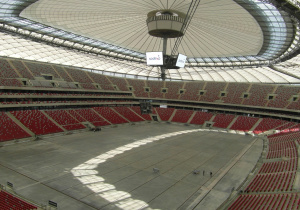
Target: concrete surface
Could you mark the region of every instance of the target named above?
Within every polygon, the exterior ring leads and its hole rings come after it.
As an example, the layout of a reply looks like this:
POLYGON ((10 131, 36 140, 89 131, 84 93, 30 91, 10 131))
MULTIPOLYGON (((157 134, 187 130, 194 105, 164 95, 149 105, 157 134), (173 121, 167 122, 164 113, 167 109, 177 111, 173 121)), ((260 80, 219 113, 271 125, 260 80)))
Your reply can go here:
POLYGON ((161 137, 162 134, 168 134, 180 131, 189 131, 198 127, 160 123, 128 125, 104 129, 100 132, 87 132, 44 139, 30 142, 20 143, 0 148, 0 183, 5 185, 7 181, 13 183, 16 192, 39 203, 47 204, 49 200, 57 202, 59 209, 144 209, 187 209, 194 202, 193 208, 200 209, 216 209, 230 194, 232 187, 237 187, 245 178, 256 163, 262 150, 262 142, 250 136, 236 135, 227 133, 208 131, 193 132, 182 134, 177 133, 170 137, 161 137), (195 202, 205 188, 207 192, 201 199, 199 203, 195 202), (192 174, 194 169, 201 170, 199 174, 192 174), (153 173, 153 168, 159 168, 159 173, 153 173), (210 177, 209 172, 212 172, 214 176, 210 177), (142 139, 148 139, 146 144, 142 139))

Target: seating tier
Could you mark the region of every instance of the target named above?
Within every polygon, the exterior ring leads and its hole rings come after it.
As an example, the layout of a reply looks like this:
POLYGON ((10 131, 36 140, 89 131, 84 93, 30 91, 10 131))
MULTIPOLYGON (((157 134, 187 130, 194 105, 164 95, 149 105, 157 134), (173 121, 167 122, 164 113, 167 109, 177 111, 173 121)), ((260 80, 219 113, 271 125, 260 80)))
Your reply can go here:
POLYGON ((287 121, 277 119, 267 118, 263 118, 261 122, 259 124, 254 130, 253 132, 257 134, 260 133, 264 132, 271 129, 275 129, 275 128, 280 126, 286 123, 287 121))
POLYGON ((300 205, 300 193, 279 193, 277 194, 244 194, 238 197, 238 199, 227 209, 230 210, 251 209, 279 209, 283 210, 288 209, 295 209, 293 210, 299 209, 300 205))
POLYGON ((136 97, 143 97, 147 98, 149 97, 147 91, 146 93, 144 87, 146 86, 144 81, 140 80, 131 79, 127 79, 127 80, 129 84, 129 85, 133 87, 133 91, 136 97))
POLYGON ((156 108, 156 111, 162 121, 168 121, 173 113, 175 109, 173 108, 156 108))
POLYGON ((226 83, 225 83, 207 82, 206 88, 204 89, 208 91, 205 94, 200 97, 200 101, 211 102, 215 102, 215 101, 220 99, 220 92, 224 90, 226 85, 226 83))
POLYGON ((197 111, 190 123, 193 124, 197 124, 201 125, 205 123, 205 121, 209 121, 212 118, 213 114, 208 112, 203 112, 197 111))
POLYGON ((266 86, 268 85, 263 85, 253 84, 250 90, 250 94, 248 98, 244 99, 243 105, 260 106, 265 106, 268 100, 267 99, 268 94, 271 94, 275 86, 270 86, 272 85, 266 86))
POLYGON ((128 121, 123 118, 111 108, 109 107, 94 107, 92 108, 96 111, 102 116, 113 124, 119 124, 128 123, 128 121))
POLYGON ((136 122, 145 121, 142 118, 129 109, 129 107, 114 107, 115 110, 120 114, 130 121, 132 122, 136 122))
POLYGON ((194 112, 193 110, 182 110, 178 109, 175 114, 173 118, 172 117, 172 122, 187 123, 190 118, 194 112))
POLYGON ((37 135, 43 135, 53 133, 62 132, 64 131, 60 128, 45 116, 41 111, 37 110, 24 110, 22 111, 11 111, 10 113, 14 115, 19 121, 34 133, 37 135))
POLYGON ((15 196, 4 191, 0 191, 0 209, 3 210, 29 210, 38 209, 38 207, 31 204, 15 196))
POLYGON ((227 128, 232 121, 235 117, 234 115, 228 114, 217 114, 213 120, 215 123, 212 125, 215 127, 223 128, 227 128))
POLYGON ((227 94, 227 96, 226 97, 222 97, 222 100, 225 102, 223 103, 236 104, 241 104, 243 100, 243 93, 246 93, 249 87, 249 84, 239 83, 229 83, 229 84, 226 90, 227 94))
POLYGON ((5 112, 0 112, 0 141, 5 141, 9 140, 25 138, 29 137, 31 136, 18 125, 9 117, 7 115, 5 112))
POLYGON ((168 90, 166 94, 165 93, 165 98, 168 99, 178 99, 179 95, 179 90, 182 89, 183 83, 181 82, 169 82, 167 83, 168 87, 167 85, 168 90))
POLYGON ((259 119, 257 118, 245 116, 239 116, 235 122, 230 128, 230 129, 235 130, 243 131, 248 132, 255 124, 259 119))
POLYGON ((131 106, 133 107, 129 107, 140 116, 146 120, 151 121, 152 119, 150 115, 148 114, 141 114, 141 111, 139 106, 131 106))
POLYGON ((199 97, 199 91, 202 90, 205 83, 206 82, 186 82, 184 89, 186 90, 185 93, 180 96, 180 100, 181 100, 198 101, 199 97))

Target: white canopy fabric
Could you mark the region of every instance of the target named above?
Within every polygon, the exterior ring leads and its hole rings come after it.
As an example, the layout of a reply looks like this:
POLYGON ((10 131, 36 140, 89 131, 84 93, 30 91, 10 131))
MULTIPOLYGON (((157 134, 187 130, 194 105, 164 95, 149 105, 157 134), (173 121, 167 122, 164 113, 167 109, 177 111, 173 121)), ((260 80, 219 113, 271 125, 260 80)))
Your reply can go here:
MULTIPOLYGON (((115 76, 146 79, 158 79, 160 76, 160 69, 155 67, 150 67, 143 64, 138 64, 133 62, 119 61, 112 58, 79 52, 73 51, 66 48, 56 47, 40 43, 3 33, 0 32, 0 56, 12 58, 19 58, 28 60, 44 62, 54 64, 58 64, 77 67, 86 70, 92 70, 95 72, 99 71, 99 73, 115 76)), ((193 80, 208 81, 231 82, 271 83, 300 83, 300 79, 295 78, 273 70, 267 67, 249 68, 245 69, 227 68, 193 68, 184 68, 177 70, 167 70, 167 78, 174 80, 193 80)), ((295 68, 293 73, 300 77, 299 69, 295 68)), ((300 60, 300 58, 294 58, 296 59, 300 60)))
MULTIPOLYGON (((21 17, 36 21, 50 26, 98 40, 111 44, 142 53, 149 51, 162 51, 162 39, 150 36, 146 25, 147 14, 151 11, 159 9, 170 9, 177 10, 184 13, 188 12, 192 0, 108 0, 50 0, 39 0, 22 11, 21 17)), ((201 0, 179 48, 179 52, 190 57, 220 57, 257 55, 262 47, 263 41, 263 35, 260 26, 251 14, 233 0, 201 0)), ((176 39, 169 39, 167 47, 167 54, 170 54, 173 46, 176 39)))
MULTIPOLYGON (((145 79, 160 79, 160 68, 148 66, 143 61, 146 51, 162 51, 162 39, 149 36, 146 21, 148 12, 159 9, 171 9, 180 11, 184 13, 188 11, 191 0, 109 0, 0 0, 0 26, 10 33, 0 32, 0 56, 18 58, 77 67, 87 70, 99 71, 99 73, 145 79), (130 59, 121 59, 129 55, 130 59)), ((299 62, 299 56, 285 62, 268 67, 261 67, 255 63, 271 57, 286 50, 290 52, 298 47, 300 31, 298 26, 295 31, 288 13, 278 11, 274 6, 259 0, 201 0, 183 39, 179 47, 179 52, 188 56, 188 65, 184 68, 166 70, 167 80, 194 80, 236 82, 269 83, 300 83, 299 62), (293 31, 295 38, 293 44, 290 43, 293 31), (242 62, 255 68, 243 67, 242 62), (220 67, 224 63, 226 67, 220 67)), ((169 39, 167 47, 167 55, 174 45, 175 39, 169 39)), ((300 5, 298 0, 288 0, 294 4, 300 5)))

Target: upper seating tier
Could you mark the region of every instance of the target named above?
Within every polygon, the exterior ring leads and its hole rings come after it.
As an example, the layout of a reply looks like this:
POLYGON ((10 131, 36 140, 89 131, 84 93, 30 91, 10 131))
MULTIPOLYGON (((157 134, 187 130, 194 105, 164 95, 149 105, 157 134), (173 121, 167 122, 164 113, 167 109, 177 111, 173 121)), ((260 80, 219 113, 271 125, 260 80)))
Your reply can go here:
POLYGON ((110 79, 112 83, 117 86, 119 90, 124 91, 128 91, 129 89, 128 90, 128 85, 125 78, 111 77, 109 77, 109 81, 110 79))
POLYGON ((6 86, 10 87, 8 86, 17 87, 22 87, 22 85, 20 81, 16 79, 12 79, 0 78, 0 86, 6 86))
POLYGON ((127 80, 129 84, 129 85, 133 87, 133 91, 135 96, 138 97, 148 98, 149 96, 148 97, 148 92, 146 92, 144 87, 146 87, 145 83, 146 82, 142 80, 128 79, 127 80))
POLYGON ((227 96, 220 99, 224 101, 224 103, 233 104, 241 104, 241 103, 243 100, 243 93, 246 93, 250 85, 249 84, 239 83, 229 83, 229 84, 226 90, 227 94, 227 96))
POLYGON ((56 78, 60 78, 58 74, 56 72, 52 66, 52 65, 40 63, 34 62, 36 63, 30 62, 24 62, 24 63, 27 67, 33 74, 36 77, 41 77, 43 75, 51 75, 56 78))
POLYGON ((32 73, 28 71, 28 70, 21 61, 16 60, 12 60, 10 61, 17 71, 21 74, 23 78, 33 79, 32 73))
POLYGON ((168 99, 178 99, 179 95, 179 90, 182 89, 183 83, 181 82, 170 82, 166 83, 168 84, 167 86, 168 90, 166 94, 165 93, 165 98, 168 99))
POLYGON ((19 77, 15 71, 9 63, 9 62, 3 59, 0 59, 0 77, 5 78, 17 78, 19 77))
POLYGON ((232 104, 240 104, 246 106, 265 106, 278 108, 291 109, 299 109, 300 103, 299 97, 300 91, 300 87, 263 84, 229 83, 196 81, 192 82, 157 81, 151 80, 141 80, 113 77, 75 68, 43 63, 28 61, 23 61, 16 59, 10 59, 0 58, 0 86, 7 86, 22 87, 32 83, 37 85, 33 87, 64 88, 81 89, 94 89, 113 90, 116 85, 117 90, 128 91, 132 90, 136 97, 151 98, 162 98, 178 100, 184 100, 210 102, 232 104), (54 83, 47 82, 43 82, 39 85, 41 77, 52 76, 54 83), (270 94, 274 96, 274 99, 267 99, 270 94), (144 89, 149 87, 149 92, 144 89), (248 94, 248 97, 243 95, 243 93, 248 94), (163 87, 167 91, 162 92, 163 87), (27 83, 23 80, 32 81, 27 83), (181 94, 178 90, 182 90, 181 94))
POLYGON ((86 83, 90 84, 94 82, 88 77, 88 75, 86 71, 76 70, 78 69, 65 68, 66 71, 70 77, 72 77, 74 81, 82 83, 86 83))
POLYGON ((148 87, 150 87, 150 93, 149 91, 150 97, 151 98, 163 98, 162 88, 164 87, 163 82, 159 81, 152 81, 148 80, 147 83, 148 87))
POLYGON ((225 90, 226 83, 212 82, 207 82, 205 89, 207 91, 204 95, 200 96, 200 101, 213 102, 217 101, 215 100, 220 100, 220 92, 225 90))
POLYGON ((267 99, 268 94, 271 94, 275 87, 276 86, 270 85, 265 85, 257 84, 253 84, 250 90, 250 94, 248 98, 244 99, 244 100, 243 104, 246 105, 256 106, 260 106, 264 107, 266 104, 268 100, 267 99))
POLYGON ((201 81, 199 82, 186 82, 185 87, 184 85, 185 93, 180 96, 180 100, 181 100, 198 101, 199 97, 199 91, 203 89, 203 87, 205 84, 205 82, 201 82, 201 81))
POLYGON ((268 107, 284 108, 285 107, 289 104, 289 101, 288 101, 291 97, 292 95, 296 95, 300 92, 300 88, 298 87, 280 86, 279 86, 275 92, 276 96, 275 99, 269 101, 268 107))

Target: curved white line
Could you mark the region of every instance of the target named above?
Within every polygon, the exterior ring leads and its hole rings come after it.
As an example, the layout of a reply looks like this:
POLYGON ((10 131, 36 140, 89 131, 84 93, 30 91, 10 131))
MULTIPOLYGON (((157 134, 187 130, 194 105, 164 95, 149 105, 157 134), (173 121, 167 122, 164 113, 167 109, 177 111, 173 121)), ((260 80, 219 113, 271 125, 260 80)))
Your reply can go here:
POLYGON ((74 176, 83 184, 91 190, 96 193, 103 198, 118 207, 122 209, 126 209, 130 210, 146 208, 151 209, 146 202, 132 198, 130 193, 122 191, 118 191, 114 185, 105 182, 105 180, 103 177, 96 175, 99 173, 95 170, 99 164, 106 162, 107 160, 132 149, 157 141, 170 137, 178 135, 190 133, 195 132, 204 131, 204 129, 194 129, 192 130, 188 130, 175 132, 151 137, 133 142, 109 151, 85 162, 85 163, 79 165, 71 170, 74 176))

